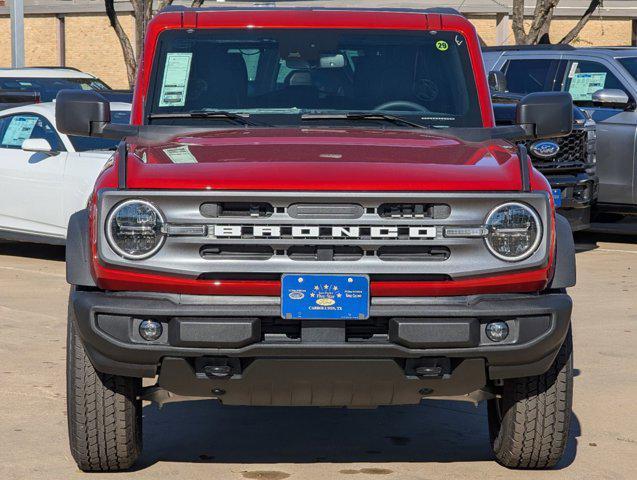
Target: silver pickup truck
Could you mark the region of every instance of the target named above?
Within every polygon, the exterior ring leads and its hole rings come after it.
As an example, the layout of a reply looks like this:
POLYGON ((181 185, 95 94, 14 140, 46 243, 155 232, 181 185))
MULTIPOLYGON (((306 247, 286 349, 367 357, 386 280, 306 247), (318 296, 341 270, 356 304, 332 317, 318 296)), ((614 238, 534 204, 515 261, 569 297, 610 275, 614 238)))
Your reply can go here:
POLYGON ((597 125, 597 173, 599 177, 599 190, 597 213, 625 216, 637 212, 637 48, 576 48, 566 45, 540 45, 536 46, 491 47, 484 48, 484 60, 487 71, 500 71, 505 74, 508 91, 522 94, 541 91, 566 91, 572 94, 575 105, 589 112, 597 125))

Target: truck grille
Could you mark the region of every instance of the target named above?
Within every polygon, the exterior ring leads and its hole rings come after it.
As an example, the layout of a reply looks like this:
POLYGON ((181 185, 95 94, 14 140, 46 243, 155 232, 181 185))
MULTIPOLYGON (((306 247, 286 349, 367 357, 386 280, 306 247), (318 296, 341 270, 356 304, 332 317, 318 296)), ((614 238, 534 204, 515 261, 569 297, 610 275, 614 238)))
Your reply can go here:
MULTIPOLYGON (((101 193, 98 215, 99 224, 98 249, 103 264, 138 270, 209 279, 261 277, 275 278, 285 273, 335 273, 366 274, 373 278, 420 280, 435 278, 454 279, 538 267, 546 264, 548 253, 546 242, 528 259, 514 264, 497 259, 489 252, 481 235, 462 237, 446 237, 447 227, 482 227, 490 211, 498 205, 514 200, 524 202, 535 208, 543 222, 544 231, 550 231, 551 218, 547 193, 497 193, 293 192, 137 191, 113 190, 101 193), (124 259, 111 250, 104 235, 104 223, 111 209, 120 202, 132 198, 144 199, 154 204, 165 216, 167 237, 162 248, 152 257, 138 261, 124 259)), ((483 232, 482 228, 468 229, 483 232)))
POLYGON ((531 148, 535 141, 529 141, 523 142, 528 151, 534 166, 543 173, 550 172, 561 172, 565 173, 566 171, 577 172, 584 171, 589 168, 592 160, 591 155, 591 147, 589 141, 589 131, 584 129, 577 129, 567 136, 549 140, 556 143, 559 147, 559 151, 556 156, 548 159, 538 157, 533 154, 531 148))

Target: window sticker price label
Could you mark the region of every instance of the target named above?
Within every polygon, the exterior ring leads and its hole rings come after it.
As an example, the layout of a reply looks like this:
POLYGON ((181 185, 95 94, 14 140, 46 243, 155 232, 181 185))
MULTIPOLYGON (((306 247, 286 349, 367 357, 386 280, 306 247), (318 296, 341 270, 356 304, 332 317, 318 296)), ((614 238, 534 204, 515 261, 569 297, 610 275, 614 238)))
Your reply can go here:
POLYGON ((177 107, 184 106, 185 102, 192 58, 192 52, 182 53, 169 52, 166 57, 166 61, 160 94, 159 107, 177 107))

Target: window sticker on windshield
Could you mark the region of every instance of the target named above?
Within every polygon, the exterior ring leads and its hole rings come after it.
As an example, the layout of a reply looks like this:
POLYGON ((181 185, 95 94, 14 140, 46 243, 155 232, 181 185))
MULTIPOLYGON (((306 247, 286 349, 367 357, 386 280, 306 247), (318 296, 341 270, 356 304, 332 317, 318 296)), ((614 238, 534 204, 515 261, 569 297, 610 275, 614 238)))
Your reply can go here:
POLYGON ((440 40, 436 42, 436 48, 440 51, 444 52, 448 50, 449 49, 449 45, 446 41, 442 40, 440 40))
POLYGON ((16 116, 12 118, 10 123, 6 130, 2 140, 2 145, 7 146, 21 147, 23 142, 29 138, 30 138, 32 132, 38 121, 38 118, 33 116, 16 116))
POLYGON ((607 73, 603 72, 598 73, 577 73, 574 75, 569 87, 569 92, 572 96, 574 101, 588 101, 592 100, 592 95, 597 91, 603 89, 605 84, 607 73))
POLYGON ((172 162, 177 164, 190 163, 197 163, 195 156, 191 153, 188 146, 181 146, 178 147, 163 149, 164 153, 169 157, 172 162))
POLYGON ((177 107, 185 105, 185 101, 191 65, 192 53, 167 53, 166 61, 160 95, 159 107, 177 107))

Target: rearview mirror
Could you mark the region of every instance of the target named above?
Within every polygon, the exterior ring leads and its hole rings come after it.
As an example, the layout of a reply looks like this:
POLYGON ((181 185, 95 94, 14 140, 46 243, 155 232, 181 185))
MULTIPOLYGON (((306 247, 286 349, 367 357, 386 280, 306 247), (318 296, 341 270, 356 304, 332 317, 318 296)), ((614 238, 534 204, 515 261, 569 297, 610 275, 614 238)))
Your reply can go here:
POLYGON ((86 136, 99 136, 105 126, 109 123, 111 118, 110 111, 110 105, 107 99, 95 91, 71 90, 62 90, 57 93, 55 108, 55 115, 57 127, 59 131, 67 135, 86 136))
POLYGON ((507 82, 506 77, 503 72, 497 70, 489 72, 488 77, 488 82, 490 89, 492 93, 502 93, 506 92, 507 86, 507 82))
POLYGON ((630 101, 629 97, 623 90, 619 89, 602 89, 598 90, 592 94, 592 102, 601 104, 608 105, 626 106, 630 101))
POLYGON ((573 123, 573 109, 572 98, 570 94, 566 92, 537 92, 526 95, 522 98, 518 104, 516 110, 516 122, 524 129, 528 136, 540 139, 565 136, 571 134, 573 123))
POLYGON ((52 148, 50 144, 46 139, 36 138, 30 138, 25 140, 22 144, 22 150, 31 152, 50 153, 52 152, 52 148))

